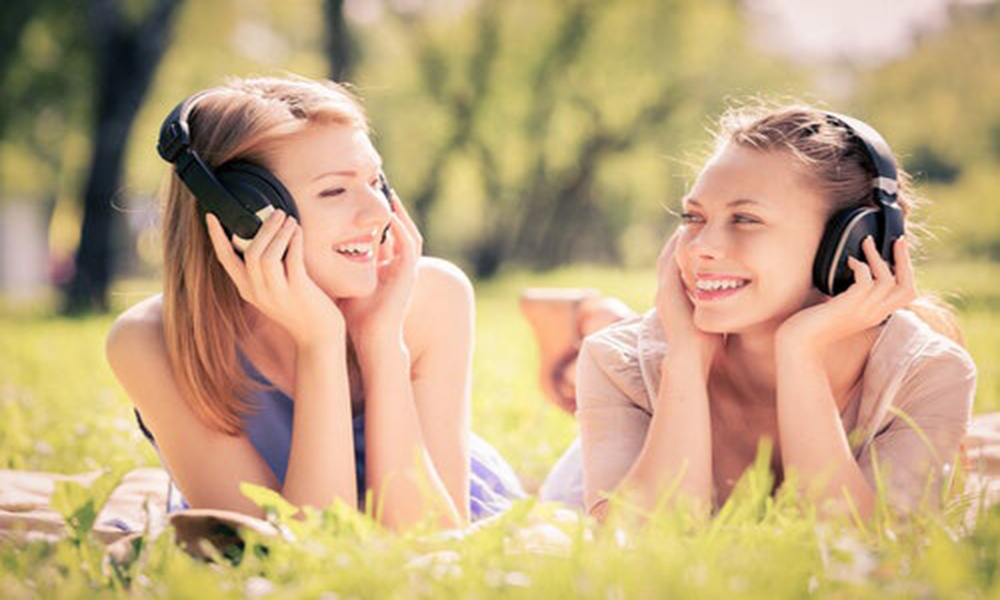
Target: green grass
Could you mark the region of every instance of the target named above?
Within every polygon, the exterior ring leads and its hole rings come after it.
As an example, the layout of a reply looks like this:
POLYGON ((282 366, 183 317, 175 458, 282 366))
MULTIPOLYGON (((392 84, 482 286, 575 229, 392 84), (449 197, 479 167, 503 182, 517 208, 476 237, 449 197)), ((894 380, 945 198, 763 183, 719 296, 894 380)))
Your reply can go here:
MULTIPOLYGON (((1000 597, 1000 509, 982 517, 974 530, 964 531, 957 513, 921 513, 903 522, 884 516, 865 529, 838 522, 818 522, 808 506, 788 496, 769 497, 763 469, 749 475, 731 503, 708 525, 694 525, 676 512, 658 511, 641 529, 602 527, 527 501, 497 521, 459 536, 441 537, 419 532, 400 536, 384 533, 350 511, 331 510, 306 523, 291 523, 298 541, 250 540, 238 563, 207 564, 190 559, 164 536, 144 542, 135 561, 116 571, 102 562, 102 547, 82 530, 76 542, 0 542, 0 597, 404 597, 542 597, 570 595, 605 598, 686 597, 772 598, 1000 597)), ((127 402, 103 361, 103 338, 111 318, 59 319, 9 307, 0 314, 0 467, 75 472, 106 468, 105 487, 124 469, 156 463, 156 456, 137 432, 127 402)), ((519 290, 526 285, 593 286, 622 297, 638 311, 648 308, 655 288, 652 273, 577 267, 543 275, 515 273, 477 286, 477 348, 474 366, 474 429, 497 446, 532 487, 537 484, 575 434, 575 422, 543 401, 536 382, 536 347, 516 304, 519 290)), ((927 264, 920 279, 926 289, 960 291, 956 300, 969 348, 980 369, 976 412, 1000 410, 1000 379, 995 358, 1000 355, 1000 264, 927 264)), ((121 285, 116 301, 122 307, 155 290, 147 284, 121 285)), ((98 492, 85 492, 76 501, 83 502, 98 492)))

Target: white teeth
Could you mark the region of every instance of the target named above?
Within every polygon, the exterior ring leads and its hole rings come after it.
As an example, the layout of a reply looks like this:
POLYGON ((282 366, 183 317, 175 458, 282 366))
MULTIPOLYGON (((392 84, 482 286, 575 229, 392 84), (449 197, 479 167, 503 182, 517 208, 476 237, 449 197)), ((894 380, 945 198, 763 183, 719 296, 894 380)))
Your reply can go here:
POLYGON ((373 247, 371 243, 353 243, 351 244, 346 244, 336 247, 335 250, 340 253, 357 256, 368 255, 372 253, 372 249, 373 247))
POLYGON ((704 279, 696 280, 696 285, 697 289, 705 291, 716 291, 726 289, 733 289, 742 287, 748 283, 746 280, 738 279, 714 279, 708 280, 704 279))

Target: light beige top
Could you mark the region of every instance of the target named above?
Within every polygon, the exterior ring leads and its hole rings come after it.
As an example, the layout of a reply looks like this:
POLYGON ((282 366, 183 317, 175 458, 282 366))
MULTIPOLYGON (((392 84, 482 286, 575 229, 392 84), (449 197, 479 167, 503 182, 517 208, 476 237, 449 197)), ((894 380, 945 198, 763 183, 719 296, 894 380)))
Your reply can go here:
MULTIPOLYGON (((879 473, 891 501, 900 508, 909 508, 921 502, 930 481, 934 492, 949 471, 969 424, 975 389, 976 367, 965 349, 931 329, 912 312, 896 311, 882 328, 864 369, 862 392, 841 414, 854 456, 870 485, 875 486, 874 458, 878 457, 879 473)), ((636 460, 643 445, 654 409, 661 375, 660 367, 667 348, 657 313, 653 312, 614 325, 586 339, 578 363, 577 419, 580 425, 583 448, 585 503, 588 511, 618 485, 636 460)))

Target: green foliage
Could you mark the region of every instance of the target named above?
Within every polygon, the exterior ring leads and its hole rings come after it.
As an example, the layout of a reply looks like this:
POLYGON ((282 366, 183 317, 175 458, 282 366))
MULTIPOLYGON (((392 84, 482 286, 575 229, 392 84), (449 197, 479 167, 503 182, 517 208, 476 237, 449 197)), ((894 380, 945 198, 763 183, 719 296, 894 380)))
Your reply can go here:
POLYGON ((100 509, 107 500, 115 486, 120 482, 120 477, 98 476, 96 480, 87 485, 74 481, 57 481, 51 500, 52 508, 62 515, 68 527, 68 538, 75 545, 81 545, 93 529, 100 509))
POLYGON ((994 261, 1000 258, 1000 208, 994 200, 1000 181, 997 174, 1000 163, 1000 105, 995 101, 1000 95, 1000 69, 995 58, 1000 52, 1000 12, 995 3, 954 5, 949 26, 941 32, 930 34, 919 40, 913 53, 900 60, 860 76, 859 88, 854 102, 860 114, 878 126, 930 202, 923 216, 935 238, 931 244, 932 253, 937 256, 986 258, 994 261))
POLYGON ((286 522, 290 520, 298 511, 297 507, 289 502, 280 494, 269 488, 257 485, 246 483, 242 483, 240 486, 241 493, 257 505, 265 509, 266 513, 279 521, 286 522))
POLYGON ((677 163, 706 139, 704 128, 732 94, 804 91, 804 77, 778 58, 764 56, 747 43, 746 24, 737 6, 730 2, 654 1, 593 3, 587 1, 517 2, 481 3, 443 18, 436 14, 408 15, 366 33, 365 44, 379 49, 378 58, 363 62, 358 76, 371 106, 386 164, 404 199, 409 200, 437 251, 461 261, 480 276, 489 276, 505 262, 545 268, 579 259, 636 263, 656 254, 653 231, 667 219, 661 205, 678 200, 688 168, 677 163))
POLYGON ((921 147, 931 148, 940 159, 963 168, 1000 160, 997 133, 1000 122, 1000 106, 994 101, 1000 94, 1000 73, 995 58, 1000 50, 1000 11, 995 6, 970 4, 964 7, 955 6, 949 25, 944 31, 928 35, 917 41, 916 49, 908 56, 862 76, 857 102, 863 113, 877 124, 904 159, 921 147))
POLYGON ((90 129, 86 117, 90 107, 89 90, 93 82, 92 47, 88 38, 86 7, 77 2, 62 0, 37 0, 31 10, 31 16, 20 31, 9 32, 13 37, 2 49, 10 55, 0 57, 0 64, 6 66, 0 72, 0 137, 4 143, 0 145, 0 191, 21 194, 27 193, 47 196, 74 191, 80 181, 79 173, 84 167, 78 141, 90 129))

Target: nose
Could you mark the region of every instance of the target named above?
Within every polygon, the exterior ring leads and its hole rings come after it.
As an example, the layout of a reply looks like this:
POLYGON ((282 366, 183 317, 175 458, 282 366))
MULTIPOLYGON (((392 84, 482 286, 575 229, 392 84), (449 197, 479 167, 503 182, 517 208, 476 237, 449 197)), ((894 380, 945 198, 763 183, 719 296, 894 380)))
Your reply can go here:
POLYGON ((362 228, 372 228, 381 227, 387 224, 390 218, 390 214, 389 201, 383 194, 379 188, 374 188, 370 186, 365 186, 365 190, 362 194, 355 217, 356 223, 362 228))
POLYGON ((722 224, 708 222, 699 228, 689 240, 688 247, 688 251, 691 256, 701 259, 719 259, 724 257, 726 253, 726 247, 727 241, 725 232, 722 224))

